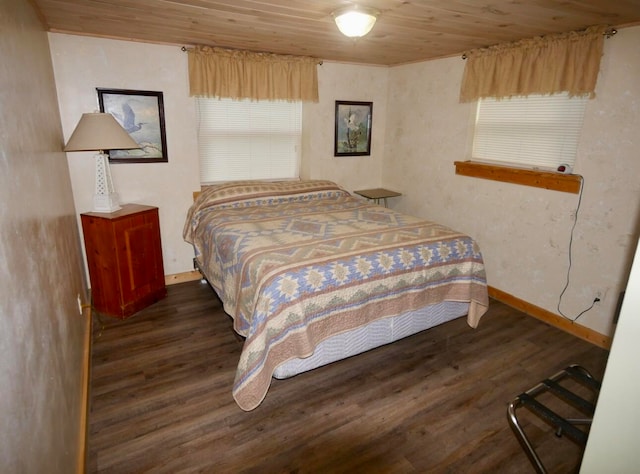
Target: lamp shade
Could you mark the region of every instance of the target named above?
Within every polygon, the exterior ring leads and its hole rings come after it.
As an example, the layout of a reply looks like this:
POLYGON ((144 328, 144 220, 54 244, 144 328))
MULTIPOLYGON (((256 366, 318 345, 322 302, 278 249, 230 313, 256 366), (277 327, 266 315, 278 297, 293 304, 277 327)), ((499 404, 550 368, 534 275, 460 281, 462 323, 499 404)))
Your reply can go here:
POLYGON ((134 149, 140 147, 130 136, 111 114, 107 113, 84 113, 81 118, 65 147, 65 151, 92 151, 122 149, 134 149))
POLYGON ((379 14, 377 10, 365 7, 357 6, 350 6, 336 11, 332 13, 336 24, 338 28, 345 36, 352 37, 361 37, 370 32, 374 25, 379 14))

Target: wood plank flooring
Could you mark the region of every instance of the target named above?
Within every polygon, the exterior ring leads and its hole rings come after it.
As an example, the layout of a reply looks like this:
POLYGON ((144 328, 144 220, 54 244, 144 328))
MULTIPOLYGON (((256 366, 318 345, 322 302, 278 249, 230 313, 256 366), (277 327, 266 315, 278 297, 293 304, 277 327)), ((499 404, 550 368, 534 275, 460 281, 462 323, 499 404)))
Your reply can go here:
MULTIPOLYGON (((507 403, 515 396, 573 362, 583 365, 600 379, 609 353, 494 301, 476 330, 469 328, 464 317, 387 346, 284 380, 273 380, 264 402, 252 412, 243 412, 230 395, 242 342, 233 332, 230 320, 210 287, 197 281, 169 286, 168 297, 126 320, 94 316, 88 472, 113 473, 176 473, 180 472, 233 473, 525 473, 534 471, 505 419, 507 403)), ((565 437, 557 438, 550 427, 522 409, 526 430, 549 472, 575 472, 582 450, 565 437)))

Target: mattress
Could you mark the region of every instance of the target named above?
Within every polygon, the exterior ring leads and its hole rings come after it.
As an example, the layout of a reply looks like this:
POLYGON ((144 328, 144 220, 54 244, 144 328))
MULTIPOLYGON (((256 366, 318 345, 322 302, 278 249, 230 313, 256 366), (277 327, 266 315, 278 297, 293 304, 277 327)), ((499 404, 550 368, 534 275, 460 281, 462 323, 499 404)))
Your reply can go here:
POLYGON ((365 326, 330 337, 319 344, 315 349, 312 355, 306 358, 294 358, 278 366, 274 372, 273 376, 278 379, 285 379, 296 375, 367 351, 393 342, 460 317, 465 316, 469 310, 469 303, 448 301, 401 314, 397 316, 380 319, 365 326))

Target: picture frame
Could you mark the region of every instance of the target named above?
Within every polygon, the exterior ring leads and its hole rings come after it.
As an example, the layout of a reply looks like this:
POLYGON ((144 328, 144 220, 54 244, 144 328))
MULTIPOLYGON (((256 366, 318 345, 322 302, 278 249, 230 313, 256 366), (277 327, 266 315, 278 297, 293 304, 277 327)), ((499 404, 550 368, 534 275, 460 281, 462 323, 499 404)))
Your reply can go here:
POLYGON ((335 123, 334 156, 354 156, 371 155, 371 149, 372 115, 373 102, 351 101, 335 101, 335 123))
POLYGON ((120 124, 141 147, 140 149, 124 150, 108 150, 110 163, 143 163, 168 162, 164 113, 163 92, 153 91, 97 88, 100 111, 112 114, 120 124))

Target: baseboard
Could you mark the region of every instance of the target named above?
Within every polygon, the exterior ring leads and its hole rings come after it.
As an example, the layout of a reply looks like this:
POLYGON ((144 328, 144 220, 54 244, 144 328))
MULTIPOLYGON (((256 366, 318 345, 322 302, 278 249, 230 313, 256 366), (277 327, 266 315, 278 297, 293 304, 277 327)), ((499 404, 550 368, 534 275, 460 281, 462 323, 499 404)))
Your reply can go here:
POLYGON ((90 391, 91 377, 91 357, 92 335, 92 310, 90 305, 82 305, 83 314, 82 317, 87 317, 83 345, 82 391, 81 396, 80 430, 77 466, 76 473, 81 474, 86 472, 87 453, 89 430, 90 391))
POLYGON ((202 276, 200 272, 196 270, 170 275, 165 275, 165 284, 170 285, 192 281, 202 279, 202 276))
POLYGON ((597 346, 608 350, 611 346, 612 338, 608 336, 601 334, 593 330, 534 305, 516 297, 496 288, 489 286, 488 288, 489 296, 507 305, 519 310, 548 324, 571 334, 597 346))
MULTIPOLYGON (((548 324, 571 334, 604 349, 610 349, 612 338, 607 336, 541 308, 496 288, 489 286, 488 289, 490 297, 519 310, 548 324)), ((165 276, 165 283, 169 285, 202 279, 202 275, 198 270, 191 271, 165 276)))
MULTIPOLYGON (((597 332, 591 329, 569 320, 514 296, 496 288, 489 286, 488 289, 490 297, 519 310, 526 314, 593 344, 604 349, 610 349, 612 338, 597 332)), ((196 270, 165 276, 165 283, 169 285, 202 279, 202 274, 196 270)))

